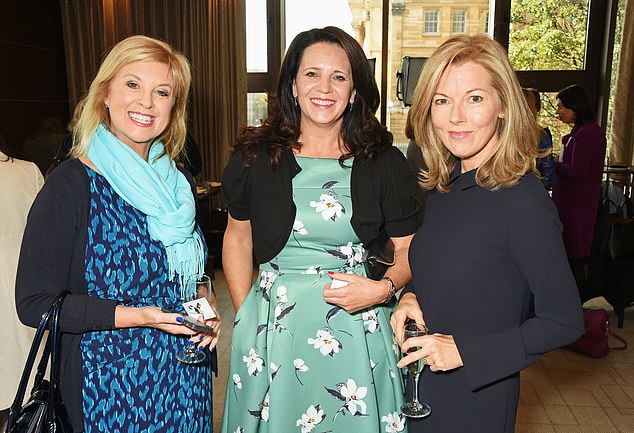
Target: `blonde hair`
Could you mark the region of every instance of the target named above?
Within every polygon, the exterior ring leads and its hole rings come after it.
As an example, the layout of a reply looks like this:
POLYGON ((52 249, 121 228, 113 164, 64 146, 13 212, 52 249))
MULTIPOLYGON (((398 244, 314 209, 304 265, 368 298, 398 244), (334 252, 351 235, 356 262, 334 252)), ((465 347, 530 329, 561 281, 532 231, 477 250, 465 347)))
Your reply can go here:
POLYGON ((73 124, 74 144, 71 153, 71 157, 78 157, 86 154, 92 137, 99 124, 103 123, 111 130, 109 113, 104 104, 104 99, 109 92, 109 88, 113 79, 122 67, 135 62, 157 62, 168 65, 174 81, 174 104, 171 111, 170 121, 164 131, 156 139, 164 144, 165 148, 164 154, 173 160, 178 156, 185 146, 187 113, 187 101, 191 80, 191 74, 189 62, 185 56, 175 50, 165 42, 145 36, 138 35, 128 37, 115 45, 109 52, 103 61, 95 78, 91 84, 87 95, 81 100, 74 113, 73 124))
POLYGON ((449 184, 457 159, 444 145, 433 129, 431 117, 431 103, 442 75, 448 66, 471 61, 483 67, 490 74, 492 87, 496 90, 500 98, 504 117, 498 120, 498 142, 490 158, 477 168, 476 177, 477 184, 488 189, 495 190, 502 186, 511 186, 517 183, 524 174, 531 171, 535 172, 536 144, 539 140, 539 127, 527 104, 516 76, 508 60, 506 51, 499 43, 485 35, 461 35, 449 39, 440 46, 427 61, 421 73, 414 95, 410 115, 416 141, 422 150, 427 169, 423 171, 422 185, 428 189, 437 189, 442 192, 448 192, 450 188, 449 184))

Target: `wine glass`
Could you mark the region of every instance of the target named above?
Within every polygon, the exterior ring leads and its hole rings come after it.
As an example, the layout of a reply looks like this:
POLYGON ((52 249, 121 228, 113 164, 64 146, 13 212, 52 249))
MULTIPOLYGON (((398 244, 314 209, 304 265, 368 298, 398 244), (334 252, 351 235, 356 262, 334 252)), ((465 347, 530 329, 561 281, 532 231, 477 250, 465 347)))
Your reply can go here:
MULTIPOLYGON (((427 416, 431 413, 431 409, 428 404, 419 402, 418 397, 418 382, 421 370, 425 367, 425 362, 420 360, 416 360, 407 365, 408 372, 413 379, 413 400, 405 403, 401 406, 401 412, 406 416, 412 418, 422 418, 427 416)), ((423 336, 428 334, 428 331, 424 324, 413 322, 407 322, 404 327, 404 340, 409 338, 423 336)), ((407 351, 410 353, 417 351, 420 347, 412 347, 407 351)))
MULTIPOLYGON (((212 281, 210 277, 204 274, 197 274, 188 279, 185 284, 187 284, 186 293, 192 293, 191 299, 185 299, 185 301, 192 301, 200 299, 206 299, 211 305, 211 296, 213 292, 212 281)), ((188 342, 187 346, 181 351, 176 353, 176 358, 180 361, 187 364, 197 364, 203 362, 206 357, 204 351, 199 349, 197 342, 188 342)), ((207 331, 206 326, 202 321, 202 311, 193 304, 194 314, 188 314, 188 317, 184 317, 183 324, 197 331, 203 332, 207 331)), ((212 332, 214 328, 209 328, 212 332)))

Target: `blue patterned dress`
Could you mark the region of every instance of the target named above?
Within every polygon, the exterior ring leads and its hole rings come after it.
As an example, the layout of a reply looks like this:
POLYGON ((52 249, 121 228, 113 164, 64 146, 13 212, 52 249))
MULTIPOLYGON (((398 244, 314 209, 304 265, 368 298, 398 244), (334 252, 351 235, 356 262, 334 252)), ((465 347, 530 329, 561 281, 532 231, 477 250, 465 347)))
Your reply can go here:
POLYGON ((222 426, 222 433, 301 433, 406 432, 405 420, 400 411, 404 392, 401 374, 396 365, 400 352, 393 338, 389 320, 393 305, 377 305, 353 314, 325 302, 322 291, 325 285, 330 282, 327 271, 345 272, 366 275, 361 259, 363 247, 350 222, 352 207, 350 192, 350 169, 341 168, 337 159, 296 157, 302 169, 293 179, 293 198, 298 210, 294 226, 284 249, 272 261, 260 265, 259 276, 236 314, 231 347, 231 361, 222 426))
MULTIPOLYGON (((86 433, 101 432, 211 432, 213 428, 211 370, 208 360, 199 365, 187 365, 178 361, 174 355, 186 345, 187 338, 166 333, 155 328, 128 328, 84 333, 82 338, 83 376, 82 396, 86 433)), ((178 281, 168 281, 166 253, 161 243, 150 239, 145 215, 123 200, 111 187, 104 177, 87 168, 90 179, 91 200, 85 261, 89 296, 111 299, 115 299, 122 305, 135 307, 153 305, 182 311, 178 281)))

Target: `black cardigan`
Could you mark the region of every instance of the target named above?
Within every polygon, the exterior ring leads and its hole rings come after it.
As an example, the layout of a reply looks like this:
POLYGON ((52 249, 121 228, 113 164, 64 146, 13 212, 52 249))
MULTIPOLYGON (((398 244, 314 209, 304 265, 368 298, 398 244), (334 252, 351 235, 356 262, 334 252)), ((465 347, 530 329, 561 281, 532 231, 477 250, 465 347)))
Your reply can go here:
MULTIPOLYGON (((29 326, 36 327, 55 295, 67 289, 70 293, 63 303, 60 318, 61 342, 60 377, 61 394, 75 431, 83 431, 84 421, 82 405, 82 359, 80 344, 83 332, 115 329, 114 322, 116 301, 88 296, 85 275, 85 253, 87 240, 90 199, 90 180, 85 168, 78 159, 71 159, 64 162, 50 174, 33 204, 28 217, 21 248, 16 281, 16 306, 20 321, 29 326)), ((194 189, 193 178, 181 169, 194 189)))
MULTIPOLYGON (((302 170, 290 149, 282 153, 279 165, 276 169, 272 169, 262 146, 250 167, 245 167, 239 152, 233 154, 222 175, 222 192, 231 216, 238 220, 250 220, 256 261, 260 264, 270 261, 282 250, 291 232, 296 213, 296 207, 292 197, 292 178, 302 170)), ((417 230, 418 205, 413 195, 415 183, 405 157, 399 149, 393 146, 378 153, 372 161, 367 163, 356 161, 352 162, 351 182, 352 212, 351 223, 359 239, 366 245, 376 238, 383 229, 390 237, 400 237, 412 234, 417 230)))

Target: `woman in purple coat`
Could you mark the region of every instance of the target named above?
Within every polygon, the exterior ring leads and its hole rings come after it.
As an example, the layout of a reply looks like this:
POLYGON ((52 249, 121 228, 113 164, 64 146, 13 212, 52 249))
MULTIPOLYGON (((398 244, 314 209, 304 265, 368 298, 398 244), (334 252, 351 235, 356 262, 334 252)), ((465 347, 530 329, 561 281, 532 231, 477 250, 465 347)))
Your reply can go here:
POLYGON ((555 174, 552 195, 564 228, 563 237, 566 251, 580 291, 587 276, 587 259, 590 255, 593 236, 599 203, 602 177, 606 148, 606 136, 603 130, 597 123, 589 98, 583 89, 577 85, 572 85, 560 91, 557 95, 557 109, 560 120, 566 123, 574 125, 570 133, 563 137, 559 161, 555 163, 555 174))

